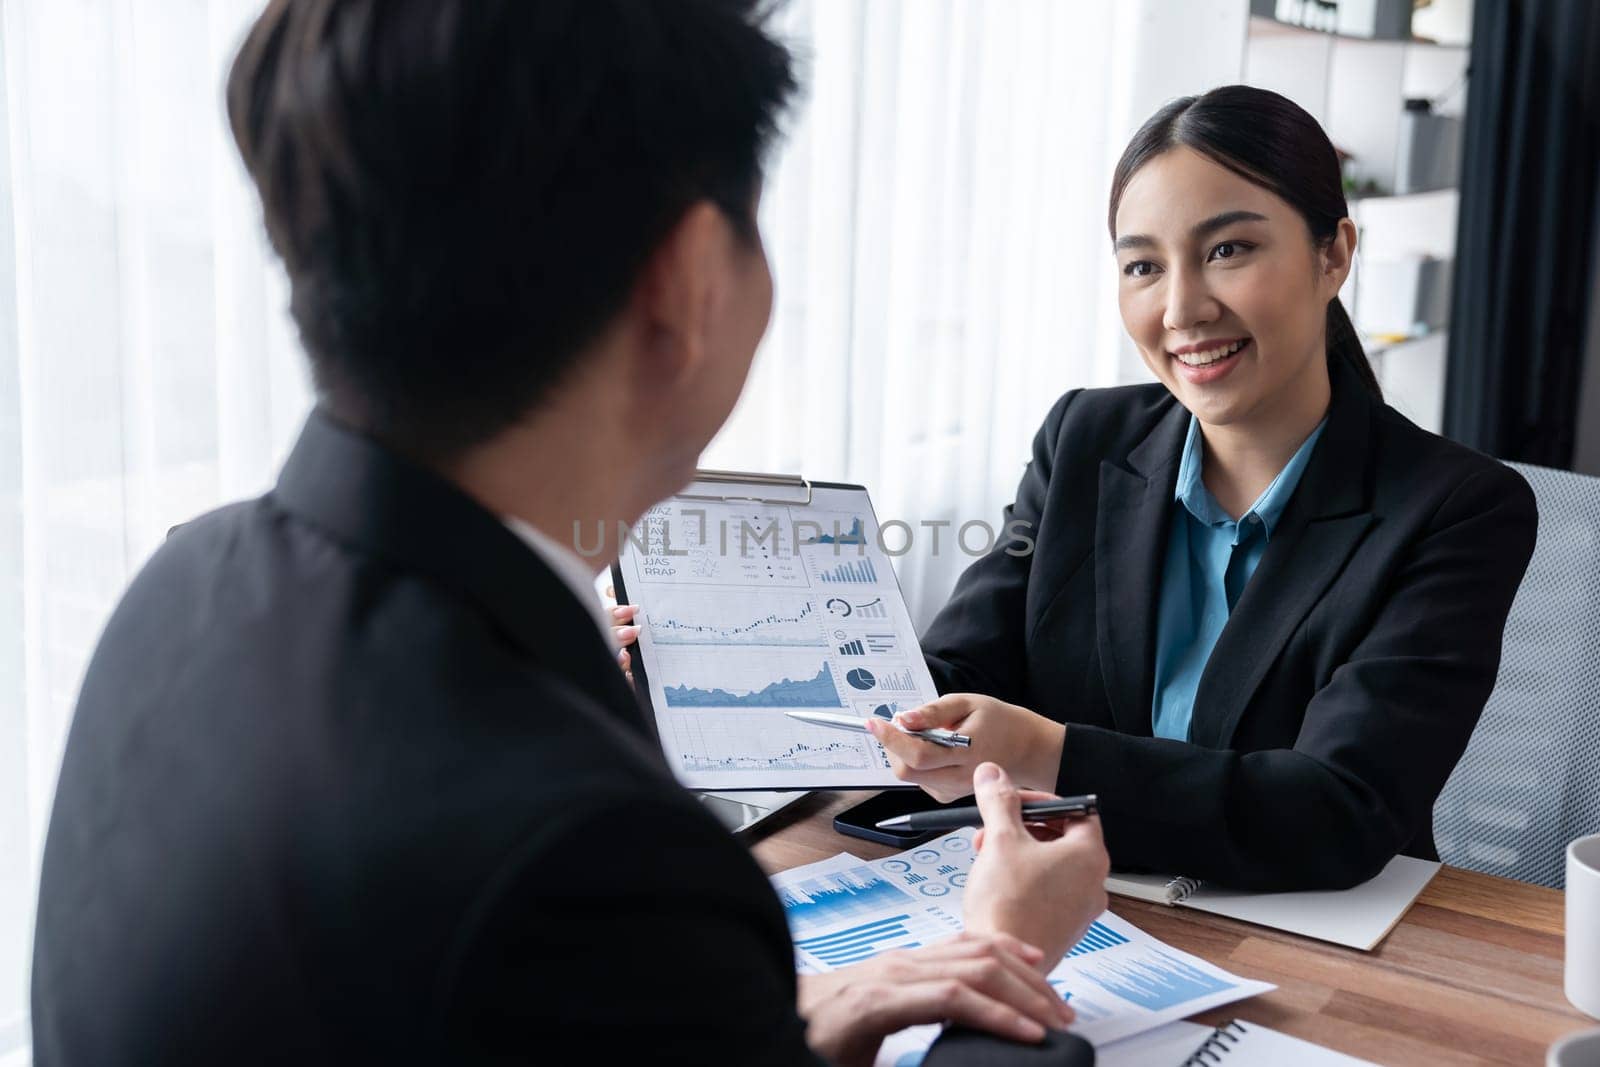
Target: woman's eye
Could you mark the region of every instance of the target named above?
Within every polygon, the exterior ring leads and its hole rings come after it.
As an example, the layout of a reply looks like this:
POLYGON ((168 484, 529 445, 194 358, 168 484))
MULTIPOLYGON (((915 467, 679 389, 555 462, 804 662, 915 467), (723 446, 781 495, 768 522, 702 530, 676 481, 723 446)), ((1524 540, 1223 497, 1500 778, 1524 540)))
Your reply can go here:
POLYGON ((1147 276, 1155 271, 1155 265, 1149 261, 1135 261, 1128 264, 1123 268, 1125 275, 1132 277, 1143 277, 1147 276))
POLYGON ((1213 248, 1210 259, 1228 259, 1235 258, 1252 246, 1244 242, 1231 241, 1220 243, 1213 248))

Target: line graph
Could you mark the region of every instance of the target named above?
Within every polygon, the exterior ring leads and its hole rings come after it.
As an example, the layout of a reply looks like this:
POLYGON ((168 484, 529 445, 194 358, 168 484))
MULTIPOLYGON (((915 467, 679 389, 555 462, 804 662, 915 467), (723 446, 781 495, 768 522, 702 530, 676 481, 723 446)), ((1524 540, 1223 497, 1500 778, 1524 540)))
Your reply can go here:
POLYGON ((825 659, 826 649, 807 650, 722 646, 700 647, 655 646, 651 680, 652 693, 659 684, 661 700, 667 708, 737 708, 770 709, 838 708, 844 705, 832 667, 825 659))
POLYGON ((885 757, 867 737, 799 723, 782 715, 738 710, 674 712, 669 720, 672 749, 684 771, 770 776, 773 771, 817 772, 874 770, 888 765, 885 757))
POLYGON ((813 676, 800 678, 783 677, 758 688, 749 689, 699 688, 686 685, 663 686, 668 707, 728 707, 773 708, 839 707, 843 705, 827 664, 823 661, 813 676))
POLYGON ((646 621, 654 642, 666 646, 716 646, 825 647, 830 642, 819 625, 817 609, 809 599, 770 594, 759 597, 708 596, 678 593, 664 595, 646 608, 646 621))

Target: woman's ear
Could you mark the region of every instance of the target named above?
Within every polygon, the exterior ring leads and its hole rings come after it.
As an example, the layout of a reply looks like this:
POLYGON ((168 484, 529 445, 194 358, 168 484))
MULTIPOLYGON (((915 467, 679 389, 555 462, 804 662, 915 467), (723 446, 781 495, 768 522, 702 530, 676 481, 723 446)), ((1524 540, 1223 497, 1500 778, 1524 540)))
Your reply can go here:
POLYGON ((1334 236, 1322 249, 1319 259, 1320 274, 1318 279, 1330 298, 1338 294, 1350 272, 1357 243, 1357 229, 1353 220, 1347 217, 1339 220, 1334 236))

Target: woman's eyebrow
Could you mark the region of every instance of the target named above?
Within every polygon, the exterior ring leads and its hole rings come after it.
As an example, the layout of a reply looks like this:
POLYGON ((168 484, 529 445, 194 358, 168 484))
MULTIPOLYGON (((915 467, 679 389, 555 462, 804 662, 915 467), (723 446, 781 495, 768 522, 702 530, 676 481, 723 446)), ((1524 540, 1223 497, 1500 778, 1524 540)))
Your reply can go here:
POLYGON ((1191 230, 1191 236, 1195 239, 1200 239, 1235 223, 1251 221, 1268 221, 1267 217, 1256 212, 1245 210, 1235 210, 1218 214, 1195 225, 1191 230))
MULTIPOLYGON (((1191 228, 1191 238, 1198 240, 1235 223, 1254 221, 1269 221, 1267 217, 1259 213, 1246 210, 1235 210, 1218 214, 1200 222, 1191 228)), ((1119 252, 1127 249, 1154 247, 1156 243, 1153 238, 1142 234, 1119 235, 1114 244, 1114 251, 1119 252)))

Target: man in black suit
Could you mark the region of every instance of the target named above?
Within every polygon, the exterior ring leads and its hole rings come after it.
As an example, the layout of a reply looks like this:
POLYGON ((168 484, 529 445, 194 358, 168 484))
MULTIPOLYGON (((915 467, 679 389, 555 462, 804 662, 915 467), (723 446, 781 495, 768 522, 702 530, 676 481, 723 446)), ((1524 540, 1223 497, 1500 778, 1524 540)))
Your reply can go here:
POLYGON ((992 765, 977 775, 988 835, 967 892, 968 937, 800 983, 780 908, 750 855, 673 781, 642 713, 613 663, 591 584, 599 563, 569 549, 575 522, 631 520, 684 483, 738 395, 770 310, 771 284, 755 223, 761 155, 792 86, 788 55, 737 0, 274 0, 250 33, 229 78, 229 115, 292 285, 292 309, 311 357, 320 401, 272 492, 187 523, 141 571, 108 625, 87 676, 64 759, 44 862, 36 935, 33 1012, 38 1064, 599 1061, 697 1063, 869 1063, 884 1033, 945 1018, 1025 1044, 962 1042, 956 1052, 1037 1054, 1070 1016, 1041 975, 1103 906, 1104 850, 1092 819, 1047 843, 1022 828, 1015 787, 992 765))

